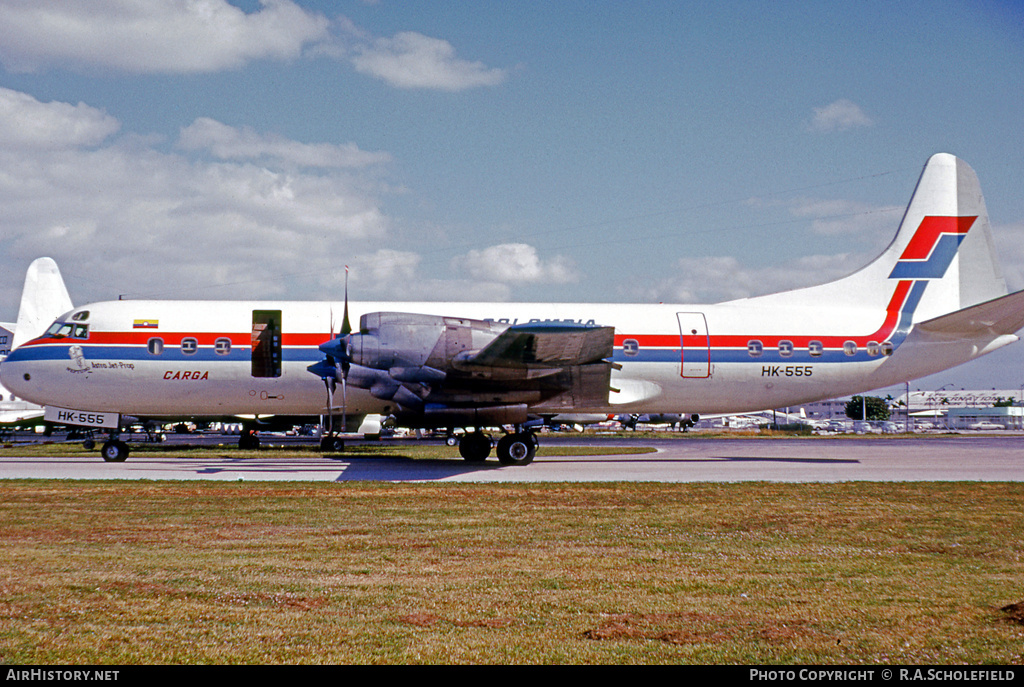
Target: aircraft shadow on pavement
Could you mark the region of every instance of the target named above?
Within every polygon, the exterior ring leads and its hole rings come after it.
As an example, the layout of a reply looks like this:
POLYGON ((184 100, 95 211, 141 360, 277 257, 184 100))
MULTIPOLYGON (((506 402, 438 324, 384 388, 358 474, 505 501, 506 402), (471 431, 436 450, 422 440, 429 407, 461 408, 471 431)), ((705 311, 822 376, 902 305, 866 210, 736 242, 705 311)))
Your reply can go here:
MULTIPOLYGON (((335 460, 346 463, 346 467, 335 481, 379 480, 424 481, 440 480, 475 473, 492 471, 505 467, 493 460, 482 463, 469 463, 461 459, 415 459, 404 457, 346 457, 340 454, 335 460)), ((523 470, 528 468, 510 468, 511 469, 523 470)))
POLYGON ((197 475, 215 475, 223 473, 247 473, 256 475, 272 473, 288 473, 299 480, 302 473, 317 474, 340 471, 333 481, 386 480, 409 481, 430 481, 505 468, 493 459, 484 463, 468 463, 460 458, 444 459, 416 459, 404 456, 384 456, 354 453, 337 453, 318 456, 312 460, 266 460, 259 458, 234 458, 226 455, 216 459, 205 457, 201 460, 213 463, 195 471, 197 475))
POLYGON ((708 459, 709 460, 714 460, 736 462, 752 462, 812 464, 858 464, 863 461, 856 459, 818 458, 794 457, 776 457, 754 456, 722 456, 708 459))

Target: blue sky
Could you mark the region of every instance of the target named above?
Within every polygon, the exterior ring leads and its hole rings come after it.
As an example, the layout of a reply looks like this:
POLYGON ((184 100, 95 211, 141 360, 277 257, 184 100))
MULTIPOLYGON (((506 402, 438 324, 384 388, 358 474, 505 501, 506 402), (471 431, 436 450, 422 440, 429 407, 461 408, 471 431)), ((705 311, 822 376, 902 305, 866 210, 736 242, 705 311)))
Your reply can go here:
MULTIPOLYGON (((826 281, 865 264, 890 241, 925 160, 934 152, 954 152, 974 167, 981 180, 1009 285, 1024 289, 1024 10, 1017 2, 798 3, 564 2, 265 2, 92 0, 88 3, 0 0, 0 319, 13 320, 26 266, 41 254, 57 259, 76 303, 118 297, 340 299, 345 265, 350 264, 353 296, 366 299, 712 302, 826 281)), ((1024 382, 1015 345, 1013 361, 966 369, 970 384, 993 387, 1010 363, 1024 382)))

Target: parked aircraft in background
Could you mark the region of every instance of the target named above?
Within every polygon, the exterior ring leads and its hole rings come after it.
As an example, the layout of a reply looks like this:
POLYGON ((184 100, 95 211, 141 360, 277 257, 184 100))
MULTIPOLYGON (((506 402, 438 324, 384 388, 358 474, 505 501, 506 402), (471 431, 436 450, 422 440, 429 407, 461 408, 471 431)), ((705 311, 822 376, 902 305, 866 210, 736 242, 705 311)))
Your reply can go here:
MULTIPOLYGON (((73 306, 55 262, 49 258, 39 258, 32 262, 27 271, 20 304, 17 323, 0 324, 0 364, 16 345, 40 336, 55 318, 69 311, 73 306)), ((0 426, 35 424, 42 422, 44 411, 42 406, 17 397, 0 384, 0 426)))
POLYGON ((385 414, 405 427, 468 428, 459 451, 469 461, 485 461, 493 447, 487 428, 512 427, 497 443, 498 459, 505 464, 529 464, 538 446, 531 424, 540 416, 561 413, 733 413, 786 406, 893 385, 958 365, 1017 340, 1014 333, 1024 325, 1024 291, 1008 295, 996 259, 985 205, 974 170, 950 154, 937 154, 928 161, 893 242, 874 261, 848 277, 823 285, 712 305, 661 305, 497 303, 353 303, 350 308, 361 316, 358 330, 348 327, 348 303, 321 302, 115 301, 83 305, 60 316, 44 334, 14 349, 0 370, 4 384, 18 395, 48 406, 48 416, 65 423, 104 427, 114 434, 102 449, 106 460, 124 460, 129 449, 117 436, 120 417, 188 417, 385 414), (340 331, 331 314, 346 311, 340 331))
MULTIPOLYGON (((41 419, 43 415, 43 407, 17 398, 10 393, 7 389, 0 385, 0 427, 7 428, 17 425, 28 424, 41 419)), ((0 364, 9 352, 13 338, 13 333, 16 327, 15 323, 1 323, 0 328, 0 364)))

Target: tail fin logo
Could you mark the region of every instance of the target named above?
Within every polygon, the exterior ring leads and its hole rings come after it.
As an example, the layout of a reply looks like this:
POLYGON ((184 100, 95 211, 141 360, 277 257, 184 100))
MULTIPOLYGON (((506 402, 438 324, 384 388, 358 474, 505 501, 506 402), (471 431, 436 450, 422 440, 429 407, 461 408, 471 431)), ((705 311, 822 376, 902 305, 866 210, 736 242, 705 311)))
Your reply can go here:
POLYGON ((977 216, 958 217, 948 216, 925 216, 890 274, 889 279, 941 279, 949 267, 969 229, 973 226, 977 216))

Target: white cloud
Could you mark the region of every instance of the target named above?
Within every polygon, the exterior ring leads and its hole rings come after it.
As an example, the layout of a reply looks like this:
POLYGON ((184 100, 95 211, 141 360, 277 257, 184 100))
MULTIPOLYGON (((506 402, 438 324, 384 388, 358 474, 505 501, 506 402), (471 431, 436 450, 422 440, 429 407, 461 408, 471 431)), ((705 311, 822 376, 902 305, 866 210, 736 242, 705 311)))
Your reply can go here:
POLYGON ((700 303, 714 303, 777 292, 827 282, 848 275, 869 261, 865 256, 848 253, 834 255, 816 255, 806 256, 782 265, 754 267, 742 265, 734 256, 721 256, 698 258, 681 258, 677 263, 677 276, 655 286, 648 297, 661 302, 700 303))
POLYGON ((351 59, 357 71, 383 80, 396 87, 410 89, 416 88, 458 91, 481 86, 494 86, 504 81, 506 74, 503 69, 489 68, 480 62, 470 62, 456 57, 454 47, 447 41, 412 32, 401 32, 390 38, 378 38, 355 47, 351 59))
POLYGON ((482 250, 471 250, 465 255, 453 259, 452 264, 454 268, 466 272, 470 278, 476 280, 512 284, 531 283, 565 284, 578 280, 578 274, 569 260, 562 256, 554 256, 547 260, 541 260, 535 247, 525 244, 514 243, 492 246, 482 250))
POLYGON ((0 145, 7 149, 19 148, 30 149, 58 149, 98 144, 119 130, 119 121, 97 109, 81 103, 76 106, 58 102, 44 104, 27 94, 0 87, 0 145))
POLYGON ((894 236, 898 226, 898 219, 905 206, 878 206, 842 199, 820 199, 798 198, 788 202, 790 213, 796 217, 813 218, 810 229, 817 235, 852 237, 862 243, 875 244, 894 236))
MULTIPOLYGON (((89 106, 39 102, 25 94, 0 90, 0 132, 22 132, 17 136, 0 135, 0 207, 4 208, 2 272, 20 275, 31 260, 44 254, 56 258, 66 276, 81 275, 91 287, 86 293, 71 293, 76 301, 115 297, 120 293, 189 297, 317 296, 334 272, 341 271, 346 257, 372 249, 389 234, 390 226, 380 206, 378 172, 360 174, 360 168, 314 167, 293 168, 288 165, 304 145, 251 132, 255 153, 269 140, 273 143, 263 165, 247 160, 209 161, 159 149, 143 138, 130 136, 109 140, 120 123, 89 106), (35 122, 28 134, 21 125, 28 116, 35 122), (212 292, 207 287, 218 283, 232 285, 212 292)), ((347 149, 328 146, 327 151, 345 157, 347 149)), ((15 294, 4 307, 16 307, 19 298, 15 294)))
MULTIPOLYGON (((493 282, 465 279, 440 279, 421 273, 422 255, 409 251, 390 249, 379 249, 373 252, 353 256, 348 263, 351 269, 349 283, 350 297, 355 301, 365 301, 371 292, 375 298, 404 301, 508 301, 511 295, 511 290, 508 285, 493 282)), ((344 288, 344 271, 336 270, 325 281, 324 287, 331 293, 340 294, 344 288)), ((444 315, 458 314, 441 309, 436 314, 444 315)))
POLYGON ((319 55, 350 62, 356 70, 400 88, 454 91, 499 84, 505 80, 507 71, 458 57, 450 42, 411 31, 376 38, 343 16, 332 21, 289 0, 260 0, 260 9, 248 13, 224 0, 165 0, 150 2, 143 0, 55 0, 47 3, 36 0, 0 0, 0 62, 11 72, 33 72, 55 67, 83 70, 109 69, 136 74, 164 73, 173 74, 214 72, 239 68, 256 59, 289 60, 305 55, 319 55))
POLYGON ((280 136, 259 133, 249 127, 234 128, 209 118, 199 118, 189 126, 182 129, 178 144, 182 149, 192 151, 207 149, 216 157, 223 160, 235 160, 268 158, 277 162, 304 167, 358 168, 389 161, 390 155, 383 153, 374 153, 360 150, 354 143, 340 145, 328 144, 306 144, 288 140, 280 136))
POLYGON ((328 37, 329 21, 323 16, 308 12, 289 0, 261 0, 261 9, 249 14, 223 0, 163 0, 156 2, 137 0, 70 0, 43 2, 36 0, 4 0, 0 5, 0 61, 12 71, 33 71, 56 65, 75 68, 102 67, 133 73, 182 73, 209 72, 237 68, 254 59, 291 59, 299 56, 305 47, 328 37))
POLYGON ((1015 291, 1024 288, 1024 223, 1015 224, 992 227, 993 239, 996 245, 1000 263, 1009 291, 1015 291))
POLYGON ((115 298, 120 294, 166 298, 270 298, 339 299, 343 293, 345 264, 352 265, 351 293, 356 300, 509 300, 517 282, 563 283, 576 275, 564 258, 540 259, 532 247, 516 244, 477 252, 473 272, 444 280, 423 270, 421 256, 410 246, 401 246, 381 206, 389 187, 378 166, 365 166, 387 158, 386 153, 365 153, 352 146, 300 143, 248 129, 235 129, 208 119, 187 128, 193 149, 204 153, 225 146, 213 160, 194 154, 188 144, 166 152, 161 141, 125 133, 113 138, 121 123, 90 106, 40 102, 22 93, 0 89, 0 205, 4 210, 0 272, 9 276, 0 285, 0 308, 7 308, 6 320, 14 319, 25 269, 32 260, 45 254, 57 259, 76 303, 115 298), (502 260, 501 270, 476 270, 496 257, 502 260), (28 117, 34 128, 23 127, 28 117))
POLYGON ((872 126, 873 122, 858 105, 847 99, 840 99, 821 108, 814 108, 814 114, 810 126, 811 131, 823 132, 844 131, 856 127, 872 126))

